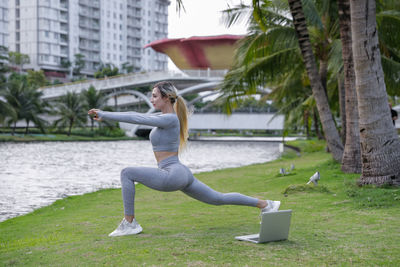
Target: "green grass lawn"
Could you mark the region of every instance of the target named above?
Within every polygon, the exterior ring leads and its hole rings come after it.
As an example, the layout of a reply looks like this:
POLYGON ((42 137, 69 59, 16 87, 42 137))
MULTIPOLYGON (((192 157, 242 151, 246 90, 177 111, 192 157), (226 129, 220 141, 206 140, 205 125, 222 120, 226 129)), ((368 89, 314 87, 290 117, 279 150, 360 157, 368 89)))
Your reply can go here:
POLYGON ((292 152, 273 162, 198 174, 198 178, 215 189, 224 192, 236 191, 256 197, 283 201, 280 209, 293 209, 292 222, 288 240, 263 244, 235 241, 234 236, 255 233, 259 230, 259 209, 239 206, 211 206, 192 199, 180 192, 165 193, 152 190, 141 185, 137 186, 136 209, 137 218, 144 230, 140 235, 109 238, 108 234, 115 229, 122 218, 123 210, 120 189, 105 190, 81 196, 69 197, 32 213, 0 223, 0 266, 90 266, 94 265, 117 266, 334 266, 400 266, 400 188, 360 188, 354 185, 358 175, 342 174, 339 165, 331 160, 331 156, 323 151, 324 144, 316 141, 290 143, 302 147, 303 152, 300 158, 292 152), (318 170, 322 174, 318 187, 304 186, 312 174, 318 170), (286 176, 279 175, 279 167, 288 168, 292 162, 296 169, 286 176))

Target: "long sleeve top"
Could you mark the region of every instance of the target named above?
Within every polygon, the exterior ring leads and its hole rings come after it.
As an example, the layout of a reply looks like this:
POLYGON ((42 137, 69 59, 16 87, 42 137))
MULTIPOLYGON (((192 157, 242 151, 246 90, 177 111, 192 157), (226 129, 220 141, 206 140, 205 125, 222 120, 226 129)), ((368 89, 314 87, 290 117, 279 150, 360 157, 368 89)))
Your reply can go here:
POLYGON ((114 112, 98 111, 98 117, 102 119, 142 125, 154 126, 150 134, 150 141, 153 147, 153 151, 164 151, 177 152, 179 149, 179 143, 180 125, 178 117, 175 113, 157 114, 147 114, 135 112, 114 112))

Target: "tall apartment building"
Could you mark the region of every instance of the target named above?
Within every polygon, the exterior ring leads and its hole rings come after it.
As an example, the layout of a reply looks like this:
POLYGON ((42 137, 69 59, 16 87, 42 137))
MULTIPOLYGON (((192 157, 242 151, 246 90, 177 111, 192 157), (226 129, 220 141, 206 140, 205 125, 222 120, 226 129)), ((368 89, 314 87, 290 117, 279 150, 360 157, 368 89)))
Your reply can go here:
POLYGON ((4 46, 7 47, 8 45, 7 41, 8 33, 8 0, 0 0, 0 46, 4 46))
POLYGON ((143 49, 144 45, 150 42, 167 37, 168 31, 168 10, 169 0, 8 0, 8 46, 10 51, 16 51, 29 55, 31 63, 24 68, 42 69, 48 72, 67 72, 62 63, 75 61, 75 55, 80 54, 84 55, 85 67, 81 73, 92 75, 102 64, 111 63, 120 68, 125 63, 133 65, 136 71, 142 71, 163 70, 167 69, 167 60, 166 56, 147 49, 143 49))

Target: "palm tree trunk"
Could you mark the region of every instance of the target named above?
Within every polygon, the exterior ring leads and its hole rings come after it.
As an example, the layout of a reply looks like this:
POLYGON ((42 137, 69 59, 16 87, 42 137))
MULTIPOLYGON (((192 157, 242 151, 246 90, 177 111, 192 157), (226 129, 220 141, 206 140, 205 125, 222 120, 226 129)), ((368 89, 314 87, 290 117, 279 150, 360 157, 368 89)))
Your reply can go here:
POLYGON ((12 136, 16 135, 15 134, 16 126, 16 122, 14 122, 14 124, 12 132, 12 136))
POLYGON ((361 173, 361 157, 360 138, 358 120, 358 111, 357 96, 355 86, 355 78, 352 45, 350 7, 350 0, 338 0, 339 23, 340 29, 340 34, 342 46, 342 52, 344 76, 345 104, 345 113, 346 119, 345 124, 342 124, 346 130, 344 151, 342 161, 342 171, 348 173, 361 173))
POLYGON ((317 111, 314 107, 313 110, 313 116, 315 131, 316 135, 319 140, 323 140, 324 139, 323 136, 320 131, 319 124, 318 116, 317 111))
POLYGON ((31 121, 27 120, 26 121, 26 129, 25 134, 28 134, 29 132, 29 122, 31 121))
POLYGON ((90 118, 91 122, 91 132, 93 132, 94 128, 94 120, 91 116, 90 118))
POLYGON ((307 110, 304 111, 304 116, 303 118, 304 122, 304 126, 306 130, 306 139, 310 139, 310 135, 309 122, 309 111, 307 110))
POLYGON ((74 121, 75 120, 71 119, 70 122, 68 131, 67 136, 70 136, 72 129, 72 128, 74 121))
POLYGON ((336 161, 340 161, 342 158, 343 150, 343 146, 341 141, 330 110, 328 101, 317 67, 314 55, 312 49, 307 27, 304 14, 303 12, 301 0, 288 0, 293 20, 294 25, 298 38, 299 44, 310 82, 320 117, 328 147, 331 152, 333 157, 336 161))
POLYGON ((400 141, 392 122, 389 107, 381 62, 381 58, 378 41, 378 36, 376 24, 376 13, 375 0, 351 0, 351 18, 352 44, 354 60, 359 117, 360 138, 361 142, 362 162, 362 173, 359 182, 361 184, 373 184, 377 185, 392 184, 400 185, 400 141))
POLYGON ((328 62, 324 60, 320 60, 319 63, 319 73, 321 81, 321 83, 324 89, 325 94, 327 95, 327 78, 328 66, 328 62))
POLYGON ((343 145, 345 146, 346 142, 346 109, 345 92, 344 79, 340 77, 342 76, 340 75, 339 74, 337 78, 338 82, 338 89, 339 101, 339 105, 341 121, 341 129, 340 134, 343 145))

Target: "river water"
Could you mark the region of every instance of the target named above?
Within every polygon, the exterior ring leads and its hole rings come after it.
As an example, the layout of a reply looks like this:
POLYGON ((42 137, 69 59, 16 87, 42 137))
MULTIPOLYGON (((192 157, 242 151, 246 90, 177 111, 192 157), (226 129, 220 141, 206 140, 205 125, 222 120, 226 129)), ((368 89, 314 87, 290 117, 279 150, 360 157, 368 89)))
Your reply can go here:
MULTIPOLYGON (((131 141, 88 142, 51 142, 29 143, 0 143, 0 221, 30 212, 40 207, 47 206, 56 200, 67 196, 87 193, 106 188, 120 188, 120 171, 124 168, 130 166, 136 166, 157 167, 150 142, 133 140, 131 141)), ((195 173, 209 171, 224 168, 235 167, 270 161, 276 159, 279 155, 279 143, 263 142, 228 142, 194 141, 188 143, 187 149, 180 156, 181 162, 185 164, 195 173)))

